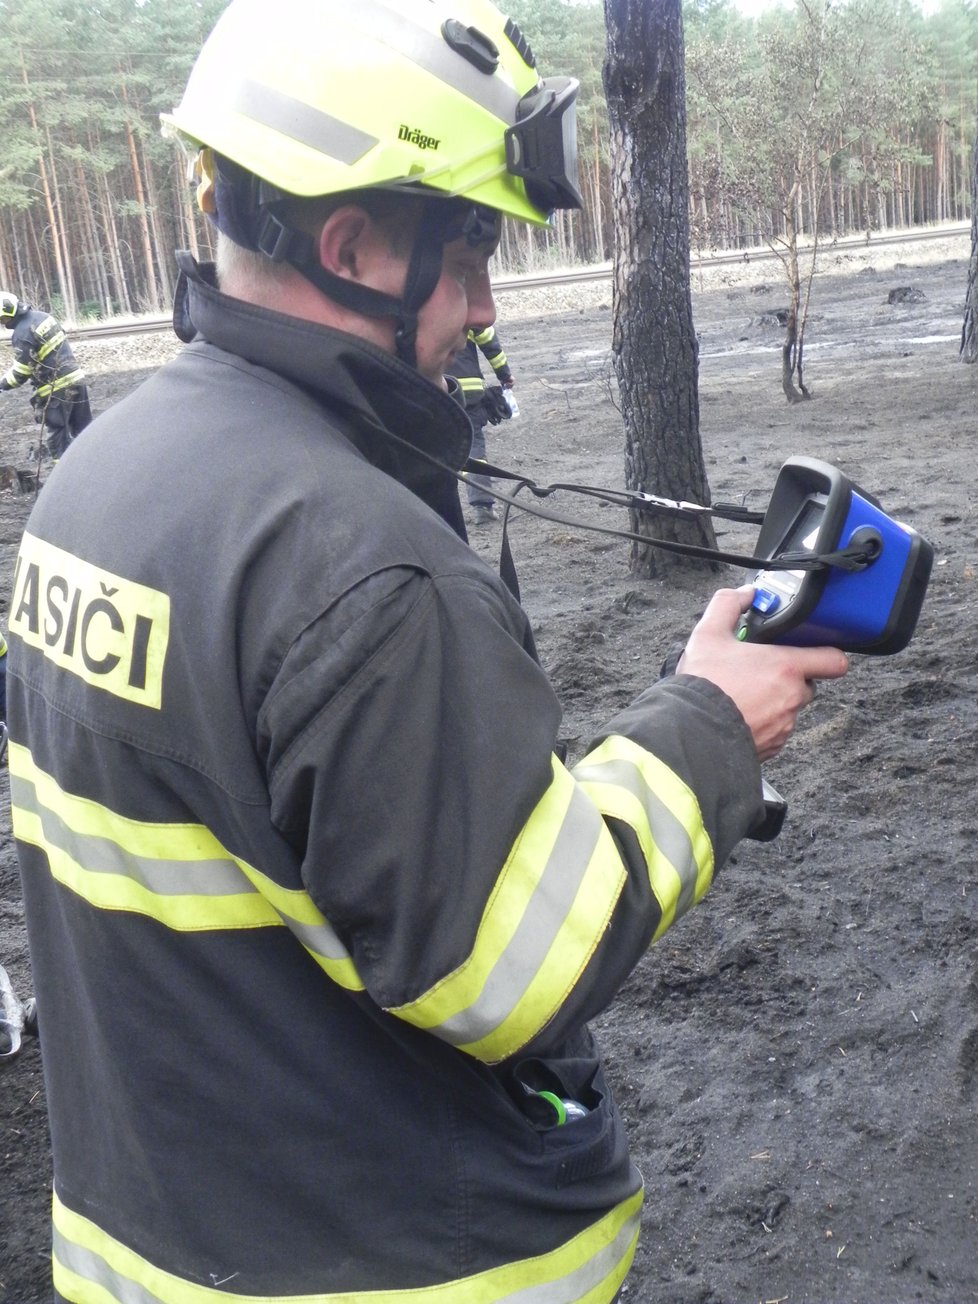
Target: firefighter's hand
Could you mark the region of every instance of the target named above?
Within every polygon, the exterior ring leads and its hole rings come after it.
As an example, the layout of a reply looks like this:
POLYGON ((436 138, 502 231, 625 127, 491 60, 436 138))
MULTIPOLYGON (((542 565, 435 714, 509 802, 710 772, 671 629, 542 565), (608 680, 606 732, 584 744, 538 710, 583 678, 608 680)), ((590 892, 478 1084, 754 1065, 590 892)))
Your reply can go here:
POLYGON ((782 645, 741 642, 735 636, 740 617, 749 609, 754 590, 751 586, 717 591, 689 638, 676 673, 696 675, 713 682, 734 701, 750 730, 760 761, 771 759, 780 751, 794 729, 798 713, 813 700, 816 680, 841 678, 848 672, 849 660, 845 653, 834 647, 795 648, 782 645))

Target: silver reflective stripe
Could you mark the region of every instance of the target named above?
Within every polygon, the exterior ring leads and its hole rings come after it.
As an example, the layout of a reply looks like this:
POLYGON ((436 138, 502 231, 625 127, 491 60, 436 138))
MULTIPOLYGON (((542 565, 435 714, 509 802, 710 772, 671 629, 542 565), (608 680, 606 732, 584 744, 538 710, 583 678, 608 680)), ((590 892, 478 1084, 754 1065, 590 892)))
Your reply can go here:
POLYGON ((157 895, 223 896, 255 891, 232 859, 201 859, 190 863, 185 861, 142 857, 125 850, 109 838, 75 832, 53 812, 38 801, 34 785, 16 776, 10 775, 12 804, 34 812, 40 820, 46 841, 90 872, 119 875, 138 883, 157 895))
POLYGON ((161 1304, 159 1296, 145 1289, 130 1278, 121 1276, 112 1270, 102 1257, 65 1239, 54 1226, 52 1247, 55 1259, 65 1268, 85 1280, 103 1289, 108 1297, 119 1304, 161 1304))
POLYGON ((542 965, 566 917, 570 912, 605 825, 586 796, 576 788, 547 862, 519 924, 489 975, 478 997, 471 1005, 432 1029, 442 1039, 454 1045, 466 1045, 480 1040, 497 1029, 515 1009, 542 965))
POLYGON ((379 142, 376 138, 330 115, 258 82, 247 79, 239 83, 230 105, 234 110, 314 150, 351 166, 379 142))
MULTIPOLYGON (((639 1230, 640 1207, 623 1223, 614 1239, 577 1269, 555 1281, 517 1288, 493 1297, 485 1293, 485 1273, 473 1279, 473 1296, 466 1290, 466 1280, 425 1288, 377 1291, 375 1297, 382 1301, 391 1301, 403 1295, 406 1304, 437 1304, 465 1304, 466 1299, 476 1298, 484 1304, 492 1298, 493 1304, 576 1304, 611 1274, 626 1256, 639 1230)), ((174 1295, 168 1299, 113 1270, 103 1257, 68 1240, 53 1227, 53 1254, 59 1264, 85 1281, 99 1286, 115 1304, 177 1304, 181 1296, 201 1300, 212 1295, 215 1302, 229 1298, 225 1292, 187 1283, 189 1290, 185 1295, 178 1279, 174 1278, 174 1295)), ((338 1304, 355 1299, 367 1299, 367 1294, 344 1292, 301 1296, 311 1304, 338 1304)), ((259 1304, 275 1304, 275 1296, 254 1297, 259 1304)), ((294 1296, 281 1297, 282 1304, 300 1299, 294 1296)), ((503 1276, 510 1276, 515 1265, 503 1270, 503 1276)), ((244 1298, 233 1294, 235 1301, 244 1298)))
POLYGON ((350 961, 350 953, 343 945, 330 924, 325 920, 318 924, 305 923, 288 914, 282 906, 272 903, 291 933, 309 950, 329 960, 340 961, 350 961))
MULTIPOLYGON (((86 874, 112 875, 140 886, 158 897, 252 898, 277 916, 304 947, 327 961, 351 964, 349 953, 325 917, 314 921, 298 919, 288 910, 297 893, 279 887, 261 873, 256 876, 268 886, 264 892, 255 884, 244 866, 229 854, 194 860, 137 855, 109 836, 74 830, 57 812, 40 800, 34 782, 12 772, 10 776, 11 806, 32 814, 40 822, 46 854, 50 848, 62 852, 86 874)), ((233 927, 225 918, 207 918, 207 927, 233 927)))
POLYGON ((688 831, 674 813, 648 785, 635 765, 625 761, 603 760, 593 764, 583 763, 574 768, 575 778, 580 782, 593 782, 617 786, 631 793, 644 808, 655 845, 673 867, 680 878, 681 886, 676 908, 676 919, 694 905, 694 897, 699 869, 688 831))
POLYGON ((614 1239, 572 1273, 555 1282, 519 1289, 500 1297, 499 1304, 576 1304, 611 1274, 629 1251, 630 1246, 637 1236, 640 1228, 641 1205, 624 1223, 614 1239))

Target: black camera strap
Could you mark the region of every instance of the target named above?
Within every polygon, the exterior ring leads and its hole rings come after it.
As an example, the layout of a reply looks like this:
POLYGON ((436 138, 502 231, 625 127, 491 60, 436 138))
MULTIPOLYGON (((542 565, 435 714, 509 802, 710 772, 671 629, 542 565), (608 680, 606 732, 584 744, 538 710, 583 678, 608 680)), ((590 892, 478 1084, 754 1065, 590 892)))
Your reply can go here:
POLYGON ((630 531, 585 521, 553 511, 529 500, 516 498, 524 490, 540 501, 559 492, 574 493, 637 511, 685 517, 707 515, 747 524, 761 524, 766 513, 748 510, 744 505, 720 503, 708 506, 665 498, 635 490, 616 490, 572 483, 558 482, 544 486, 527 477, 485 461, 470 459, 461 472, 380 424, 371 422, 371 427, 386 440, 403 448, 406 452, 453 476, 461 484, 466 484, 468 475, 475 474, 509 482, 515 486, 511 494, 504 494, 487 485, 483 488, 504 508, 500 563, 500 575, 518 601, 519 587, 508 537, 509 514, 514 507, 525 513, 574 529, 581 529, 709 562, 717 562, 751 570, 821 570, 831 566, 849 570, 860 569, 872 562, 874 554, 860 543, 824 554, 794 553, 774 559, 653 537, 630 531))
POLYGON ((718 503, 707 506, 662 497, 635 490, 617 490, 560 481, 543 487, 530 478, 481 460, 470 460, 457 477, 463 484, 467 473, 510 482, 516 486, 510 494, 503 494, 488 487, 487 491, 503 506, 500 575, 515 597, 519 598, 519 587, 508 536, 509 513, 513 507, 537 517, 574 528, 607 535, 706 561, 723 563, 746 569, 817 570, 833 567, 848 570, 862 569, 873 559, 871 551, 859 544, 825 553, 790 553, 776 559, 766 558, 647 536, 636 532, 596 524, 558 513, 516 497, 525 489, 537 499, 545 499, 558 492, 574 493, 640 512, 681 517, 710 516, 747 524, 762 524, 765 513, 751 510, 740 504, 718 503))

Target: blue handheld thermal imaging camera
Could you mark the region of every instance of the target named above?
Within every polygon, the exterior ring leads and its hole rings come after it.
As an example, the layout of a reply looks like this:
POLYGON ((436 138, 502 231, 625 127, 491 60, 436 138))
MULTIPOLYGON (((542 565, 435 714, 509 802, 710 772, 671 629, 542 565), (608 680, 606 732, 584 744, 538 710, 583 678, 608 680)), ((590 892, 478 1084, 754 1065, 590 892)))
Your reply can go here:
POLYGON ((758 537, 755 556, 779 561, 779 568, 761 568, 754 577, 755 596, 738 634, 743 639, 803 646, 830 645, 851 652, 882 656, 903 650, 913 635, 925 595, 933 561, 933 548, 913 529, 888 517, 877 500, 853 483, 835 466, 801 455, 787 460, 781 468, 758 537), (800 569, 786 565, 797 557, 800 569), (822 564, 809 569, 817 558, 822 564))
MULTIPOLYGON (((778 563, 778 567, 762 568, 753 576, 754 599, 737 632, 742 639, 802 646, 831 645, 846 651, 880 656, 903 650, 913 635, 925 595, 933 561, 933 547, 913 529, 888 517, 878 502, 832 465, 808 457, 793 457, 783 464, 758 535, 755 555, 778 563)), ((779 836, 788 806, 783 797, 764 779, 765 818, 748 836, 761 842, 779 836)))

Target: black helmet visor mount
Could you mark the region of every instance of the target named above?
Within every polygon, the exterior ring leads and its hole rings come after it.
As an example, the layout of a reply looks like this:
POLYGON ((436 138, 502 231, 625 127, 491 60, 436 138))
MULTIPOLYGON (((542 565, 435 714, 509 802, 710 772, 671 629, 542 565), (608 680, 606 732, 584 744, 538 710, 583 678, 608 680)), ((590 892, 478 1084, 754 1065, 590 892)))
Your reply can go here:
POLYGON ((516 124, 505 131, 507 171, 523 180, 529 200, 542 212, 549 213, 558 208, 582 208, 582 200, 578 187, 578 161, 575 105, 579 84, 574 78, 555 77, 542 80, 518 102, 516 124))

